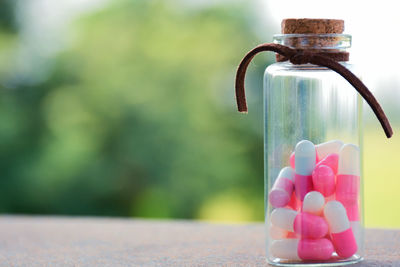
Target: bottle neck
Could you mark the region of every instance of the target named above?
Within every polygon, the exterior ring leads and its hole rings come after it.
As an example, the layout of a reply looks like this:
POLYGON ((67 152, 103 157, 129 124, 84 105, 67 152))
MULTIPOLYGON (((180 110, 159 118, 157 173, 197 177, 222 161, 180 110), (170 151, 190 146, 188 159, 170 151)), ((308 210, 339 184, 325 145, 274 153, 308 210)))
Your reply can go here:
MULTIPOLYGON (((300 51, 309 52, 322 55, 330 58, 336 61, 341 62, 345 62, 349 60, 349 53, 345 50, 351 47, 351 35, 345 34, 279 34, 274 36, 274 43, 286 46, 300 51)), ((281 62, 289 59, 279 54, 276 54, 276 61, 281 62)))
POLYGON ((316 52, 344 52, 351 47, 351 35, 345 34, 278 34, 274 35, 273 42, 279 44, 287 46, 291 48, 303 50, 310 50, 316 52))

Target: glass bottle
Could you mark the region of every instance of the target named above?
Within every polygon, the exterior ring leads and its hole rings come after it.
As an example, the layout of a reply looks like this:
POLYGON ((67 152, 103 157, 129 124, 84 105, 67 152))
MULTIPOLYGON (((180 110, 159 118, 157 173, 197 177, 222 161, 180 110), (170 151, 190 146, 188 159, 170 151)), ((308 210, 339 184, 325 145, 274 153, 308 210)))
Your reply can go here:
MULTIPOLYGON (((330 69, 310 64, 295 65, 286 60, 268 66, 264 74, 265 160, 266 247, 267 261, 271 264, 281 266, 290 266, 296 264, 307 266, 340 266, 362 261, 364 250, 363 203, 362 192, 363 185, 362 164, 362 98, 347 81, 330 69)), ((339 33, 292 33, 275 35, 273 42, 298 49, 308 49, 325 53, 344 51, 351 47, 351 35, 339 33)), ((353 69, 348 62, 340 62, 348 68, 353 69)))

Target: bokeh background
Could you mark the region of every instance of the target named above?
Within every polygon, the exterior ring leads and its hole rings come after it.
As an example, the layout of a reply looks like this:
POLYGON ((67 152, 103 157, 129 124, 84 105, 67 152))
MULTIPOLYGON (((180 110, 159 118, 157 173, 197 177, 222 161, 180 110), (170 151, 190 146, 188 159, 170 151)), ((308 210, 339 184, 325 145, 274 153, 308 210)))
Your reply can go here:
POLYGON ((359 2, 335 1, 328 10, 320 1, 297 1, 119 0, 0 0, 0 212, 4 214, 39 214, 121 216, 153 218, 180 218, 236 222, 263 220, 263 162, 262 77, 265 67, 273 62, 273 55, 259 55, 250 66, 247 82, 250 111, 247 116, 236 113, 233 82, 237 63, 245 52, 261 42, 271 42, 273 34, 280 31, 279 22, 286 17, 328 17, 345 19, 347 32, 353 35, 352 61, 360 66, 363 78, 381 102, 394 126, 395 136, 388 141, 369 108, 365 106, 364 185, 366 225, 370 227, 400 227, 400 214, 395 210, 400 201, 400 168, 398 152, 400 148, 400 73, 398 66, 399 54, 392 55, 376 49, 380 45, 398 45, 400 36, 394 33, 400 22, 392 2, 363 3, 363 12, 354 12, 359 2))

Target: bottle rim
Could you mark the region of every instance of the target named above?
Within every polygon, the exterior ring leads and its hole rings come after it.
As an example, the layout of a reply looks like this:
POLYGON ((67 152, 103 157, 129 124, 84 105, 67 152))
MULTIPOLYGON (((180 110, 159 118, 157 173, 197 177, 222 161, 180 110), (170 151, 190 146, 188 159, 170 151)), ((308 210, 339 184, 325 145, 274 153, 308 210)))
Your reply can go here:
POLYGON ((312 33, 310 34, 275 34, 273 37, 273 42, 277 44, 288 46, 291 48, 300 49, 325 49, 344 50, 351 47, 352 41, 352 36, 348 34, 316 34, 312 33))

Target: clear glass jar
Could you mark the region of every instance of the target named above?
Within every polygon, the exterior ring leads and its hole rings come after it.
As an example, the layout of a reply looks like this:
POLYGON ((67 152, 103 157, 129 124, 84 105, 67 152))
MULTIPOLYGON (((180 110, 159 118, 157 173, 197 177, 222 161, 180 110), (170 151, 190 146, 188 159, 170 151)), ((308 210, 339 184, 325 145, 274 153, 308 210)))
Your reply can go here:
MULTIPOLYGON (((273 64, 266 68, 264 79, 265 129, 265 196, 266 211, 265 222, 267 231, 266 246, 267 261, 271 264, 281 266, 303 265, 308 266, 339 266, 355 263, 362 260, 364 248, 363 205, 362 192, 362 98, 348 82, 332 70, 311 64, 294 65, 286 61, 273 64)), ((343 51, 351 46, 351 36, 344 34, 281 34, 274 36, 274 42, 298 49, 315 49, 322 52, 343 51)), ((352 65, 345 62, 341 63, 352 70, 352 65)))

